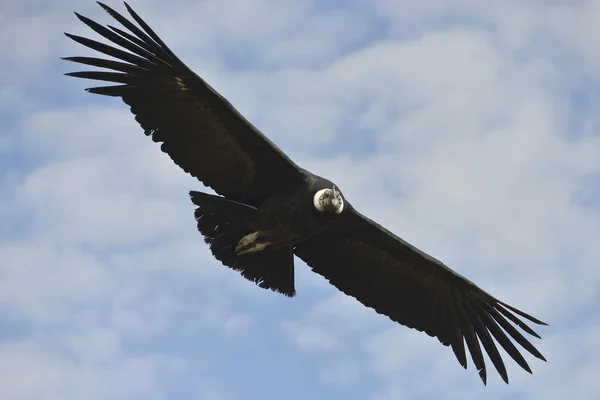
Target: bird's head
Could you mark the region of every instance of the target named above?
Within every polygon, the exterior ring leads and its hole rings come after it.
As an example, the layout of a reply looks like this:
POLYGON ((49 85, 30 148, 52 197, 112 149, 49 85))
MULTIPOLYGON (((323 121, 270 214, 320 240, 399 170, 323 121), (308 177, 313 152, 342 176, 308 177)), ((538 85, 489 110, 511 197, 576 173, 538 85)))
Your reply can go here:
POLYGON ((324 212, 328 212, 337 214, 341 214, 344 209, 344 202, 343 198, 341 194, 334 184, 333 187, 319 190, 316 192, 313 198, 313 203, 315 207, 318 211, 324 212))

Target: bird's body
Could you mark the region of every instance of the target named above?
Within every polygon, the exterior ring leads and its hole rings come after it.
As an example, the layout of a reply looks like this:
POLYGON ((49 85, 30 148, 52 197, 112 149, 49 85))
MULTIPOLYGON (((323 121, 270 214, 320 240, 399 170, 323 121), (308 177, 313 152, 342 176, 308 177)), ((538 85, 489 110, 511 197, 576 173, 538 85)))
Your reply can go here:
POLYGON ((334 184, 324 179, 307 173, 304 179, 297 185, 282 191, 276 191, 263 202, 258 208, 258 218, 256 222, 257 231, 261 231, 261 236, 269 236, 270 247, 293 246, 307 239, 328 228, 341 215, 334 212, 321 212, 314 206, 314 198, 316 193, 322 190, 327 191, 332 190, 334 184))
POLYGON ((78 14, 78 18, 102 36, 127 51, 75 35, 66 34, 76 42, 120 60, 116 61, 90 57, 71 57, 67 60, 112 71, 86 71, 67 74, 77 77, 117 83, 113 86, 89 88, 92 93, 123 98, 144 130, 178 166, 218 193, 214 195, 194 191, 190 192, 198 228, 216 259, 263 287, 290 296, 295 296, 294 271, 294 254, 300 258, 340 290, 395 321, 438 338, 441 343, 451 347, 463 368, 467 365, 465 343, 484 383, 487 377, 481 344, 504 380, 509 382, 505 367, 495 341, 524 369, 532 372, 511 338, 536 357, 544 360, 543 356, 512 324, 539 338, 519 317, 537 324, 545 324, 537 319, 496 299, 434 258, 420 251, 354 209, 334 184, 299 167, 200 77, 183 64, 142 19, 126 4, 127 9, 140 28, 112 9, 100 3, 102 7, 128 30, 103 26, 78 14))
POLYGON ((204 236, 214 256, 228 266, 241 272, 246 277, 264 287, 284 294, 291 297, 295 295, 293 280, 294 269, 293 248, 297 245, 325 230, 333 224, 340 215, 334 212, 320 212, 314 205, 315 193, 332 190, 332 182, 306 172, 304 178, 294 185, 275 192, 264 200, 258 208, 245 204, 228 200, 221 197, 194 191, 190 192, 192 201, 198 206, 195 213, 199 230, 204 236), (231 214, 232 218, 220 223, 211 223, 210 219, 216 214, 221 217, 231 214))

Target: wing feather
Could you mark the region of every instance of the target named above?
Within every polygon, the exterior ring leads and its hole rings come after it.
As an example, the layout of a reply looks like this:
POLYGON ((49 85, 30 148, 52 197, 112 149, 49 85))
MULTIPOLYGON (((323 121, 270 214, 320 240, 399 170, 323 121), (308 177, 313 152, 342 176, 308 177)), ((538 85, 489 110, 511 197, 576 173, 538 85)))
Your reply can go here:
POLYGON ((91 93, 121 98, 128 105, 147 136, 151 136, 155 142, 162 142, 161 148, 184 170, 225 197, 257 207, 276 189, 280 190, 304 180, 304 170, 300 168, 234 108, 231 104, 184 64, 166 45, 141 17, 125 4, 127 10, 138 26, 108 6, 99 3, 104 10, 123 26, 125 30, 111 26, 106 27, 88 18, 76 13, 80 20, 103 38, 111 41, 110 45, 80 36, 66 33, 69 38, 80 44, 118 60, 106 60, 94 57, 66 57, 65 60, 89 66, 103 68, 109 71, 81 71, 66 74, 73 77, 116 83, 121 85, 95 87, 87 89, 91 93))
POLYGON ((531 369, 509 336, 534 356, 545 361, 544 357, 515 327, 519 328, 533 336, 540 337, 516 315, 540 325, 545 323, 493 297, 434 258, 420 251, 347 205, 347 209, 332 228, 296 246, 295 254, 305 261, 314 271, 322 275, 339 289, 367 306, 397 322, 437 338, 443 344, 451 347, 459 363, 466 369, 467 363, 465 344, 484 384, 487 380, 487 373, 484 357, 484 350, 504 381, 508 384, 508 374, 497 344, 501 346, 514 361, 526 371, 531 373, 531 369))

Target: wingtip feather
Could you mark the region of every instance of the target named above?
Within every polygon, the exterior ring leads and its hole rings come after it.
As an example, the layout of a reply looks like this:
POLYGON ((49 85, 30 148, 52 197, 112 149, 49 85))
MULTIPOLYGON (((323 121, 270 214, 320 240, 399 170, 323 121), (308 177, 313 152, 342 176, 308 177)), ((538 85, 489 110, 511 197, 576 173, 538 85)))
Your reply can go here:
POLYGON ((529 320, 530 321, 539 325, 545 326, 549 326, 548 324, 524 312, 508 304, 501 301, 498 301, 498 303, 517 314, 518 315, 529 320))

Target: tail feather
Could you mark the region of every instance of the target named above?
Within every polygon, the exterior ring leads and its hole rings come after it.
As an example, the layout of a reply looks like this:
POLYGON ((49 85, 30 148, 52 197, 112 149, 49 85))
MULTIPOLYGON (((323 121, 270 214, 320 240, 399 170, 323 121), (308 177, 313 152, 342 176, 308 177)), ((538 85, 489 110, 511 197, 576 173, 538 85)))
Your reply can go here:
POLYGON ((248 233, 244 222, 258 210, 254 207, 217 196, 199 192, 191 191, 190 196, 193 203, 198 206, 194 213, 199 231, 204 237, 205 242, 209 245, 213 255, 226 266, 238 271, 247 279, 254 282, 260 287, 272 290, 290 297, 295 296, 293 253, 291 247, 280 249, 267 249, 254 253, 242 255, 237 255, 235 251, 236 246, 241 237, 248 233))

